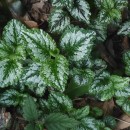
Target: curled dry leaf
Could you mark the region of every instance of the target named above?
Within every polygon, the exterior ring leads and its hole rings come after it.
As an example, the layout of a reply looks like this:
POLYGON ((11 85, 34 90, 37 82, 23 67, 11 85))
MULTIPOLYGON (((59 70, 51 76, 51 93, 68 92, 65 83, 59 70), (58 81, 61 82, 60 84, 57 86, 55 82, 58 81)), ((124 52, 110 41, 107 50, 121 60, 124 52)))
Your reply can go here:
POLYGON ((115 130, 122 130, 127 128, 130 127, 130 116, 129 116, 125 114, 119 119, 118 120, 117 118, 118 122, 117 126, 115 130))

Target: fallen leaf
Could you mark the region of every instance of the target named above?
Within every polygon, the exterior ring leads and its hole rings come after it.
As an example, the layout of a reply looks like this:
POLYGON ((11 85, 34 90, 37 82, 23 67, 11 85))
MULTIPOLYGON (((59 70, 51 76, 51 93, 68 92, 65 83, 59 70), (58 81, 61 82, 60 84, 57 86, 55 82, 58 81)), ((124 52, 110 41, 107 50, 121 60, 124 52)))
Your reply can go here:
POLYGON ((117 126, 115 130, 120 130, 128 128, 130 125, 130 116, 129 116, 125 114, 119 119, 117 117, 116 120, 118 120, 117 126))
POLYGON ((37 22, 28 20, 23 22, 30 28, 38 28, 38 26, 37 22))

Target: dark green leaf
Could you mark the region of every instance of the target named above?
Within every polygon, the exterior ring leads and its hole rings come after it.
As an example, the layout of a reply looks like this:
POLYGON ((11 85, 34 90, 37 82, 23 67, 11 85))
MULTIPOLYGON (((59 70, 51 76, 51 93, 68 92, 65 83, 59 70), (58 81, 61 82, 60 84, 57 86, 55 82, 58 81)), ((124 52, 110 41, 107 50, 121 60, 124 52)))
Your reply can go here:
POLYGON ((54 10, 51 14, 49 18, 49 27, 51 32, 54 33, 58 33, 58 34, 63 32, 65 28, 69 25, 70 25, 70 19, 67 14, 67 13, 62 10, 63 9, 58 8, 54 10))
POLYGON ((95 32, 88 30, 86 30, 75 27, 76 28, 72 28, 65 31, 61 38, 60 46, 62 53, 64 53, 66 57, 67 57, 69 61, 78 61, 89 57, 93 44, 92 42, 93 42, 95 36, 95 32))
POLYGON ((94 73, 94 72, 88 69, 82 70, 83 69, 78 69, 74 68, 72 71, 72 76, 70 77, 72 77, 70 81, 70 83, 66 91, 67 95, 69 95, 71 97, 75 97, 82 96, 82 95, 87 93, 89 88, 92 83, 94 79, 95 74, 94 73))
POLYGON ((28 124, 25 128, 24 130, 40 130, 39 126, 35 124, 28 124))
POLYGON ((103 115, 103 110, 97 107, 93 107, 91 111, 92 116, 97 117, 99 117, 103 115))
POLYGON ((79 123, 79 122, 72 118, 70 118, 66 115, 62 115, 61 113, 52 113, 46 117, 45 122, 45 126, 46 126, 48 130, 67 130, 68 128, 72 128, 78 125, 79 123))
POLYGON ((72 16, 80 21, 84 22, 88 24, 90 21, 90 14, 91 16, 89 4, 84 0, 75 0, 74 3, 74 7, 71 9, 69 9, 70 13, 72 16))
POLYGON ((28 121, 33 121, 37 120, 39 116, 36 104, 33 99, 33 98, 29 96, 25 101, 24 104, 23 109, 23 111, 24 115, 23 113, 24 118, 28 121))
POLYGON ((65 89, 66 84, 67 82, 69 69, 68 66, 68 62, 65 57, 64 57, 60 55, 56 57, 54 58, 56 59, 50 59, 49 61, 49 59, 42 64, 41 72, 41 76, 46 84, 47 85, 51 87, 53 87, 57 89, 58 90, 63 92, 65 89))
POLYGON ((52 56, 50 54, 51 50, 52 52, 56 50, 57 48, 56 49, 56 44, 54 40, 45 32, 39 29, 40 30, 36 29, 31 29, 33 30, 29 30, 23 31, 23 36, 27 43, 28 49, 28 53, 29 51, 30 56, 38 61, 44 61, 52 56))

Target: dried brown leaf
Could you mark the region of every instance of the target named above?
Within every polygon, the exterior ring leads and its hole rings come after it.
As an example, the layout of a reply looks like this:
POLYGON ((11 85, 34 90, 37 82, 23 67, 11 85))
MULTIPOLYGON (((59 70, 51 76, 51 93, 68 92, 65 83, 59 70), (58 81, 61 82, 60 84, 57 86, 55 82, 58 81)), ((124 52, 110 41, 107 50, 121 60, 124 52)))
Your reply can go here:
POLYGON ((120 119, 116 119, 119 121, 115 130, 121 130, 129 127, 130 125, 130 116, 129 116, 125 114, 123 115, 122 116, 120 119))

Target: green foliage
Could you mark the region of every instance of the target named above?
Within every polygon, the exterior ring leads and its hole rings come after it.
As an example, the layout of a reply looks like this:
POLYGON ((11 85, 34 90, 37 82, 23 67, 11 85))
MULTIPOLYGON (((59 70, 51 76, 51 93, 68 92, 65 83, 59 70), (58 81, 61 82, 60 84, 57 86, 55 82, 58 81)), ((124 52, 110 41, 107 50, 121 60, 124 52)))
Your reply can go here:
POLYGON ((60 113, 52 113, 46 117, 45 120, 45 124, 48 130, 67 130, 68 128, 72 128, 78 125, 79 123, 79 122, 72 118, 70 118, 66 115, 64 115, 60 113))
POLYGON ((60 91, 64 91, 65 89, 66 82, 67 82, 69 68, 68 70, 68 62, 65 57, 58 55, 60 56, 55 57, 54 61, 53 59, 52 59, 45 61, 42 65, 41 70, 40 74, 41 72, 41 76, 46 84, 47 85, 52 86, 58 90, 60 91))
POLYGON ((33 121, 37 120, 39 115, 38 112, 37 107, 32 97, 28 97, 25 101, 24 104, 23 111, 24 115, 23 113, 24 118, 28 121, 33 121))
MULTIPOLYGON (((129 99, 130 95, 130 84, 129 86, 130 78, 126 76, 130 76, 130 57, 129 50, 123 53, 123 60, 124 66, 121 64, 122 73, 118 74, 113 66, 112 68, 108 57, 104 53, 105 49, 110 53, 110 47, 115 47, 114 43, 111 45, 106 45, 110 39, 109 38, 114 39, 117 35, 123 35, 120 37, 124 38, 124 35, 129 37, 129 22, 123 23, 124 20, 121 15, 123 10, 128 4, 127 0, 96 0, 94 2, 83 0, 51 0, 53 8, 48 20, 49 24, 48 33, 40 29, 28 29, 20 22, 16 20, 11 20, 5 27, 0 42, 0 85, 1 89, 0 100, 0 104, 9 107, 14 106, 20 110, 20 114, 23 112, 24 119, 29 123, 25 128, 25 130, 41 130, 45 129, 50 130, 107 130, 114 129, 116 124, 115 120, 111 116, 103 118, 103 111, 96 107, 89 106, 88 104, 89 100, 102 101, 106 101, 113 98, 116 102, 117 107, 121 107, 126 113, 130 114, 130 103, 129 99), (118 32, 111 38, 111 32, 108 31, 112 25, 117 27, 112 33, 118 32), (101 59, 100 53, 104 52, 101 55, 109 64, 107 65, 105 61, 101 59), (102 43, 105 48, 99 48, 102 43), (23 107, 23 110, 21 113, 21 107, 23 107), (83 106, 79 104, 83 102, 83 106)), ((116 60, 116 51, 113 50, 112 55, 116 60)))
POLYGON ((80 28, 75 27, 73 28, 67 29, 63 34, 60 41, 60 47, 63 54, 64 52, 64 54, 70 62, 74 61, 74 62, 82 60, 85 58, 89 57, 93 44, 94 36, 95 36, 95 32, 90 30, 78 29, 80 28))
POLYGON ((116 126, 116 121, 113 117, 109 116, 105 117, 104 116, 104 121, 108 127, 112 128, 113 130, 116 126))

